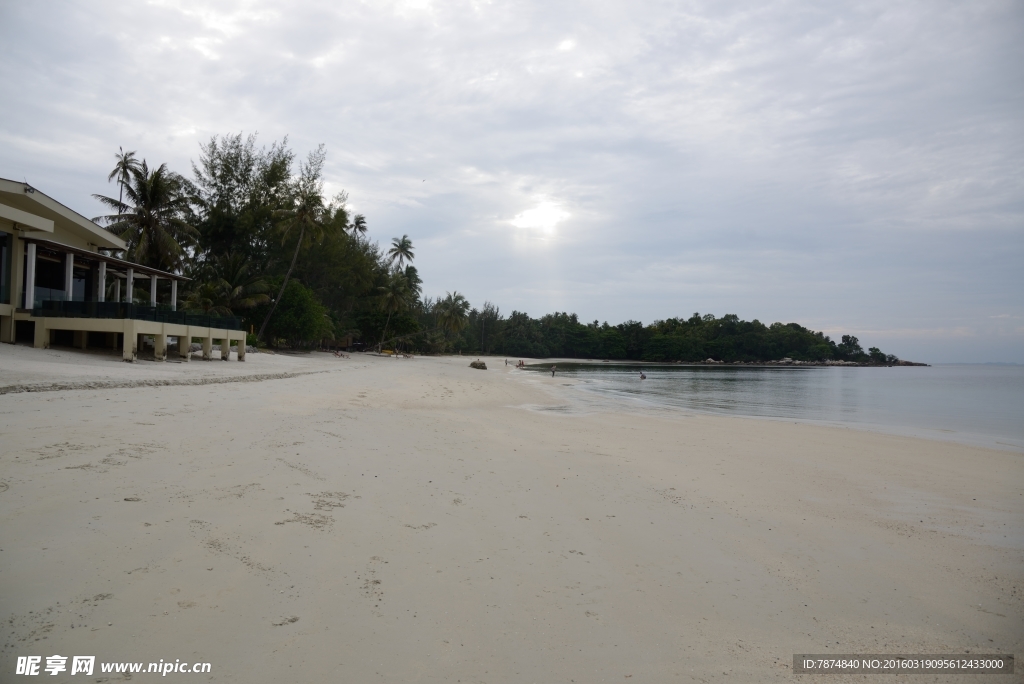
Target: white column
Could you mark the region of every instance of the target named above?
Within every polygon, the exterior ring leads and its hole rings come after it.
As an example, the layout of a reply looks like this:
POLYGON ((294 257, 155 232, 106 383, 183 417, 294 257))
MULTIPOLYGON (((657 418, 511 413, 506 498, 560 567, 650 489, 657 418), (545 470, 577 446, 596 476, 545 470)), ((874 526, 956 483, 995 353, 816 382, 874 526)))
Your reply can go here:
POLYGON ((177 299, 177 287, 178 281, 174 278, 171 282, 171 309, 176 311, 177 299))
POLYGON ((25 308, 30 310, 34 307, 36 260, 36 243, 28 243, 26 247, 27 262, 25 276, 25 298, 24 300, 25 308))
POLYGON ((134 273, 132 268, 128 268, 127 271, 126 281, 126 285, 125 302, 132 303, 132 297, 133 283, 134 273))
POLYGON ((67 301, 71 301, 73 297, 73 276, 74 254, 68 253, 65 260, 65 275, 64 279, 65 299, 67 301))
POLYGON ((158 280, 156 275, 151 275, 150 296, 150 300, 151 306, 156 306, 157 302, 157 280, 158 280))
POLYGON ((101 302, 105 302, 106 274, 106 261, 100 261, 98 269, 98 286, 97 301, 101 302))

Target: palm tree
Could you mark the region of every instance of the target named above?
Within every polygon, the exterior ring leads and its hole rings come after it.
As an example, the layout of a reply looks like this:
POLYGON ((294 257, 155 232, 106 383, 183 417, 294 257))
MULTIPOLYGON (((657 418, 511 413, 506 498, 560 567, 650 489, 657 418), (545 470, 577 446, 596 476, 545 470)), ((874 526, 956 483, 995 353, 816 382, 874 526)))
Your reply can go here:
POLYGON ((223 301, 232 310, 252 308, 270 302, 270 297, 266 293, 269 287, 261 275, 250 273, 251 262, 242 255, 230 253, 214 259, 214 270, 218 277, 219 283, 224 295, 223 301))
POLYGON ((406 261, 410 263, 414 260, 414 254, 412 242, 407 235, 403 235, 402 238, 393 238, 391 248, 388 252, 389 259, 393 265, 396 261, 399 269, 403 267, 406 261))
POLYGON ((249 272, 250 263, 244 256, 237 254, 229 254, 216 257, 204 269, 205 280, 184 299, 184 308, 188 310, 200 310, 207 314, 232 315, 240 309, 246 309, 270 302, 270 298, 266 293, 269 285, 259 276, 249 272))
POLYGON ((357 214, 354 218, 353 222, 350 227, 352 237, 365 236, 367 231, 367 226, 365 216, 361 214, 357 214))
POLYGON ((200 284, 192 289, 182 301, 182 309, 191 312, 199 312, 209 315, 223 316, 232 315, 231 309, 219 301, 222 297, 222 292, 215 281, 200 284))
POLYGON ((402 311, 408 307, 411 295, 408 282, 403 273, 397 272, 392 272, 385 285, 377 288, 380 293, 380 308, 389 314, 378 347, 379 352, 385 340, 388 325, 393 314, 402 311))
POLYGON ((119 202, 123 202, 124 185, 130 182, 132 170, 137 169, 139 165, 139 161, 135 157, 135 151, 124 152, 123 147, 119 146, 119 153, 115 154, 116 163, 114 168, 108 176, 108 182, 112 181, 116 178, 120 188, 119 193, 119 202))
POLYGON ((416 267, 410 265, 405 268, 403 275, 408 284, 411 299, 416 300, 419 298, 422 290, 422 280, 418 274, 416 267))
POLYGON ((458 334, 468 323, 468 312, 470 307, 469 303, 463 295, 456 291, 447 293, 446 297, 435 304, 435 310, 439 327, 447 333, 458 334))
POLYGON ((129 156, 133 153, 125 153, 122 157, 127 180, 119 182, 123 194, 121 200, 98 195, 92 196, 118 213, 94 219, 106 223, 105 228, 127 242, 127 259, 167 271, 175 271, 181 267, 185 253, 184 247, 198 236, 198 231, 186 221, 190 207, 190 198, 187 192, 187 181, 162 164, 151 172, 145 160, 133 164, 129 156))
MULTIPOLYGON (((264 332, 284 292, 294 268, 301 248, 320 243, 331 231, 336 230, 341 226, 341 222, 333 220, 343 208, 336 205, 335 201, 325 206, 323 196, 323 183, 321 175, 326 155, 323 144, 310 154, 300 170, 300 174, 293 187, 292 208, 274 213, 283 220, 278 225, 282 235, 282 245, 286 242, 289 235, 298 230, 298 235, 292 259, 279 291, 261 326, 258 336, 262 338, 264 332)), ((344 203, 344 195, 339 195, 336 202, 344 203)))

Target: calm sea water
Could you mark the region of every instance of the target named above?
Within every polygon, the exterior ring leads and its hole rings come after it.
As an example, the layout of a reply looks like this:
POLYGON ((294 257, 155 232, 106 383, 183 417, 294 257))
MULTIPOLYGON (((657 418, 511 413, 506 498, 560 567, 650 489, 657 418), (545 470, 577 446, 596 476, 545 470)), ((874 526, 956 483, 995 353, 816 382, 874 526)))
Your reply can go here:
MULTIPOLYGON (((614 406, 630 410, 660 409, 781 419, 856 427, 894 433, 942 439, 1024 452, 1024 366, 967 365, 879 368, 805 367, 754 368, 750 367, 560 363, 555 385, 569 386, 567 397, 580 409, 614 406), (639 380, 641 367, 648 379, 639 380), (573 380, 568 383, 558 383, 558 378, 573 380)), ((549 376, 550 364, 528 367, 549 376)))

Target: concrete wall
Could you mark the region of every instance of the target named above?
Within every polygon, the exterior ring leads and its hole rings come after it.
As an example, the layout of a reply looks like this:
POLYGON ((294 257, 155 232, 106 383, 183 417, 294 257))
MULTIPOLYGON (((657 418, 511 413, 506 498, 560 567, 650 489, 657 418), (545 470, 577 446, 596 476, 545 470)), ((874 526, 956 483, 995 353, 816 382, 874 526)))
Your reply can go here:
POLYGON ((230 360, 230 343, 237 343, 236 359, 244 362, 246 333, 242 331, 127 319, 111 319, 47 317, 36 318, 26 313, 17 313, 10 317, 4 317, 12 323, 3 327, 1 341, 14 343, 14 320, 26 320, 35 322, 34 347, 39 348, 49 348, 54 330, 74 331, 75 346, 83 349, 87 347, 89 332, 123 336, 122 349, 122 359, 131 362, 138 359, 141 337, 153 337, 156 361, 166 360, 169 338, 184 338, 187 343, 178 345, 180 357, 185 360, 191 360, 190 346, 193 338, 201 339, 203 345, 202 356, 203 360, 212 360, 213 345, 218 340, 221 344, 221 360, 230 360))

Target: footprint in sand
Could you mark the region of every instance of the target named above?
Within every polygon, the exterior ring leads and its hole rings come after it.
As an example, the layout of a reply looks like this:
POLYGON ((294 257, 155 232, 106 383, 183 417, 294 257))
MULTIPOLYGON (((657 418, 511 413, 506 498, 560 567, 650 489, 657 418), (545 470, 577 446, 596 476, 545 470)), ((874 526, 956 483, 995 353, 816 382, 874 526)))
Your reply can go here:
POLYGON ((68 442, 63 442, 44 446, 40 449, 32 450, 39 455, 37 460, 44 460, 62 457, 73 451, 78 451, 90 448, 82 444, 75 444, 68 442))
POLYGON ((384 595, 381 579, 377 577, 378 568, 387 562, 378 556, 373 556, 367 566, 366 575, 359 578, 364 580, 361 589, 362 592, 365 597, 371 599, 374 608, 380 607, 382 603, 384 595))
POLYGON ((341 508, 345 506, 344 502, 350 495, 344 492, 322 492, 317 494, 308 494, 313 498, 314 510, 331 510, 335 508, 341 508))
POLYGON ((290 523, 299 523, 313 528, 319 530, 325 530, 331 527, 334 521, 332 517, 319 513, 304 514, 296 512, 292 512, 292 517, 284 520, 275 522, 275 525, 284 525, 290 523))

